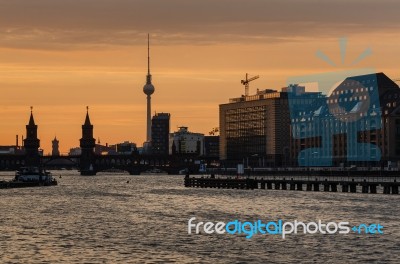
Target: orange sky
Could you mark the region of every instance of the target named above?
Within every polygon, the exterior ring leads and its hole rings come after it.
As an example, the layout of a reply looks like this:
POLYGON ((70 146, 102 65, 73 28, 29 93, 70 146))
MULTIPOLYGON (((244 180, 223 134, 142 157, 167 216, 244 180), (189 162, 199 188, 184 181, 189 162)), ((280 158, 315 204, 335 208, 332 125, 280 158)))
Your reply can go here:
POLYGON ((42 146, 47 154, 51 149, 51 140, 57 134, 62 152, 68 152, 70 147, 78 146, 87 105, 89 105, 95 136, 103 143, 115 143, 127 140, 142 144, 145 138, 145 121, 146 101, 142 89, 145 83, 146 67, 146 32, 151 34, 151 67, 155 92, 152 97, 152 111, 171 113, 171 131, 182 125, 188 126, 190 130, 207 134, 213 127, 218 126, 218 105, 244 93, 244 89, 240 82, 246 72, 262 77, 250 84, 250 92, 265 88, 281 89, 289 76, 341 70, 369 46, 374 53, 353 67, 371 67, 384 72, 390 77, 400 77, 397 64, 400 53, 400 38, 397 27, 399 16, 392 11, 399 4, 395 1, 385 0, 374 6, 373 1, 333 1, 319 6, 312 0, 289 1, 233 0, 210 1, 163 0, 139 1, 112 0, 55 1, 45 0, 31 1, 18 0, 14 1, 0 1, 0 85, 2 93, 0 100, 0 145, 10 145, 15 143, 15 134, 24 135, 29 116, 29 108, 32 104, 42 146), (348 37, 347 55, 345 65, 340 64, 338 37, 348 37), (322 50, 340 66, 333 67, 315 56, 316 50, 322 50), (359 12, 351 12, 347 9, 358 5, 359 12), (330 15, 336 7, 337 16, 330 15), (250 15, 242 15, 243 10, 250 15))

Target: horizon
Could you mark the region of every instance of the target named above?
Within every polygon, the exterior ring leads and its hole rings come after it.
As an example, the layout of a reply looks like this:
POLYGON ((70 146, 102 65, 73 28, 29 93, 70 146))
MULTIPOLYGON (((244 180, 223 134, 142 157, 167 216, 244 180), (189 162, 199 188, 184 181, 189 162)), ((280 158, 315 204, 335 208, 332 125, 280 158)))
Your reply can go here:
POLYGON ((396 35, 399 19, 395 12, 398 2, 385 0, 376 8, 371 8, 373 1, 345 1, 315 5, 309 0, 268 3, 264 1, 246 1, 246 7, 241 6, 242 0, 230 1, 228 10, 225 1, 204 1, 200 3, 176 0, 165 3, 161 1, 103 1, 96 4, 92 1, 53 2, 48 0, 41 0, 34 3, 23 1, 4 2, 0 14, 3 34, 0 38, 0 84, 3 89, 0 138, 0 145, 15 145, 15 135, 25 135, 25 126, 29 119, 29 107, 34 105, 34 114, 42 149, 45 154, 51 152, 51 141, 56 135, 60 142, 60 151, 65 154, 70 148, 78 146, 87 105, 90 105, 90 115, 94 128, 94 137, 104 143, 114 144, 125 141, 135 142, 140 147, 145 140, 146 130, 146 97, 142 90, 145 83, 147 70, 147 32, 151 38, 151 71, 155 92, 152 96, 152 115, 156 112, 166 112, 171 114, 171 133, 179 126, 187 126, 191 131, 206 134, 219 125, 218 106, 244 93, 244 87, 239 83, 246 73, 261 77, 250 84, 250 94, 254 94, 257 88, 279 90, 286 85, 286 80, 293 76, 344 69, 367 48, 372 48, 372 54, 353 67, 359 68, 372 67, 392 78, 400 77, 395 59, 400 41, 396 35), (347 51, 345 63, 341 65, 338 39, 344 36, 348 38, 347 51), (316 56, 318 49, 328 55, 338 66, 334 67, 316 56), (339 21, 334 15, 335 11, 341 13, 339 21), (146 14, 150 12, 155 13, 149 20, 146 14), (278 15, 283 9, 288 16, 278 15), (162 12, 166 8, 171 9, 170 13, 162 12), (250 15, 241 16, 243 10, 250 15), (26 4, 21 8, 21 2, 26 4))

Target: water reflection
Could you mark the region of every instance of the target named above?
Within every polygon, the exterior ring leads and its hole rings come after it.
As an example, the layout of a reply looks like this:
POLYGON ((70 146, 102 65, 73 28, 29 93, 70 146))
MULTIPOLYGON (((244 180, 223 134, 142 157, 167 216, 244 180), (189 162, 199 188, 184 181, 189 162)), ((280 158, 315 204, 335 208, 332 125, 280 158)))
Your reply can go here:
MULTIPOLYGON (((399 196, 338 193, 259 190, 228 190, 183 188, 183 176, 152 176, 106 175, 90 177, 80 177, 77 172, 61 171, 60 185, 55 187, 0 190, 1 213, 0 218, 0 263, 8 263, 163 263, 167 262, 188 263, 278 263, 319 262, 338 263, 365 262, 398 263, 400 245, 399 196), (241 236, 219 235, 187 235, 187 221, 192 216, 205 221, 228 221, 233 219, 250 220, 275 220, 279 219, 313 221, 317 220, 380 223, 385 226, 385 234, 380 236, 366 235, 293 235, 284 240, 277 236, 254 236, 250 241, 241 236)), ((3 172, 1 179, 7 178, 3 172)))

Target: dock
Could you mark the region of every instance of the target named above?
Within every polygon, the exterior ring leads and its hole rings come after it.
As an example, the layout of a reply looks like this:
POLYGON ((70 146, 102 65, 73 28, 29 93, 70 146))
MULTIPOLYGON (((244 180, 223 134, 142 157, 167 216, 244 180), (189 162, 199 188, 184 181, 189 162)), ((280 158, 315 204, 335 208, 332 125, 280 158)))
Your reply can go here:
POLYGON ((318 191, 331 192, 370 193, 374 194, 378 193, 389 194, 399 194, 400 177, 353 177, 298 177, 292 177, 288 178, 284 177, 269 176, 265 177, 229 177, 231 176, 191 177, 187 174, 184 179, 184 187, 203 188, 234 189, 241 189, 252 190, 256 189, 273 190, 309 191, 320 192, 318 191))

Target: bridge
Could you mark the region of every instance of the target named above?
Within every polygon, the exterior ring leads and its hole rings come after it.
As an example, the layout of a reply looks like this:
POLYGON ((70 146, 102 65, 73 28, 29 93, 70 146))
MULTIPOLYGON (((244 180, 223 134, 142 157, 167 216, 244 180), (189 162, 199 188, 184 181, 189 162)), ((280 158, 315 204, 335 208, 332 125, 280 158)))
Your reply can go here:
POLYGON ((143 172, 148 171, 152 169, 156 169, 167 172, 169 174, 178 174, 179 171, 187 169, 193 172, 197 172, 199 165, 197 167, 195 163, 196 157, 191 156, 184 157, 180 157, 165 155, 144 155, 134 154, 132 155, 122 155, 100 156, 94 156, 93 165, 93 170, 97 172, 105 171, 110 169, 114 169, 126 171, 133 175, 137 175, 143 172))
MULTIPOLYGON (((82 170, 81 155, 77 156, 39 156, 39 166, 49 170, 54 169, 76 169, 80 170, 82 175, 94 175, 100 172, 104 172, 116 170, 119 171, 125 171, 132 175, 138 175, 142 173, 153 169, 157 169, 170 174, 177 174, 181 171, 185 170, 191 173, 198 173, 201 164, 211 164, 215 162, 215 158, 204 157, 192 154, 170 155, 143 155, 136 153, 129 155, 92 155, 89 168, 82 170)), ((0 170, 5 171, 11 171, 18 170, 20 167, 27 166, 27 155, 15 155, 9 154, 7 155, 0 155, 0 170)))
POLYGON ((170 174, 177 174, 183 170, 193 173, 197 173, 201 164, 206 164, 210 165, 216 162, 216 158, 210 157, 202 157, 197 153, 165 155, 139 154, 138 152, 132 152, 131 154, 101 155, 95 153, 95 140, 93 136, 93 126, 90 121, 88 107, 85 120, 82 126, 82 137, 80 141, 81 154, 73 156, 53 155, 55 156, 41 156, 39 153, 40 141, 37 136, 37 131, 38 127, 35 123, 31 107, 31 112, 29 122, 26 126, 26 136, 22 150, 15 154, 0 154, 0 170, 17 170, 24 166, 30 166, 41 167, 47 169, 78 169, 82 175, 95 175, 99 172, 113 170, 126 171, 133 175, 137 175, 143 172, 153 169, 157 169, 170 174))

